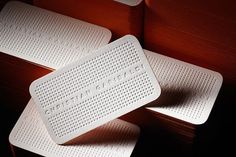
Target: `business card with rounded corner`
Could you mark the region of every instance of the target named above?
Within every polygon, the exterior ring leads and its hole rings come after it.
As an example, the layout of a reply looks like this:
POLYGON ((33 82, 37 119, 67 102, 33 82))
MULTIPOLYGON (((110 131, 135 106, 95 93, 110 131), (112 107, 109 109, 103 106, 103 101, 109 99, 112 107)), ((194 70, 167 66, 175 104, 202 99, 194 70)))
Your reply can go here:
POLYGON ((137 39, 133 36, 127 35, 119 39, 97 50, 97 51, 81 60, 70 64, 47 75, 34 81, 30 86, 30 93, 37 107, 49 133, 54 141, 59 144, 65 143, 105 123, 151 102, 159 97, 161 90, 158 82, 137 39))
POLYGON ((57 69, 64 66, 69 63, 80 59, 89 54, 94 50, 107 44, 111 38, 111 33, 108 29, 60 14, 18 1, 9 1, 0 12, 0 51, 7 54, 26 60, 39 65, 54 69, 57 69))
POLYGON ((24 110, 11 132, 9 138, 10 143, 14 146, 44 156, 57 157, 71 157, 76 156, 80 157, 89 156, 114 157, 127 157, 131 156, 132 152, 139 137, 140 131, 139 127, 133 124, 126 122, 122 120, 116 119, 105 124, 83 135, 77 139, 70 145, 59 145, 54 142, 50 137, 32 99, 31 99, 24 110))
POLYGON ((207 121, 217 97, 221 87, 223 81, 223 77, 220 73, 188 63, 172 58, 156 53, 146 50, 144 51, 151 66, 161 87, 162 91, 161 95, 155 103, 150 106, 146 107, 149 111, 157 112, 188 122, 192 124, 202 124, 207 121))

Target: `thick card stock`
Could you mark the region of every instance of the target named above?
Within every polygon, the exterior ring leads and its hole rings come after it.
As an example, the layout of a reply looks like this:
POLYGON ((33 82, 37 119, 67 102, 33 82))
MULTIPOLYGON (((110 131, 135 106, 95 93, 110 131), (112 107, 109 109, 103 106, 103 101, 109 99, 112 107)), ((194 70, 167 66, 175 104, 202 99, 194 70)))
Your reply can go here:
POLYGON ((87 55, 92 51, 100 47, 105 45, 110 41, 111 33, 108 29, 75 19, 53 12, 20 2, 13 1, 7 3, 0 13, 0 51, 7 54, 42 65, 50 68, 57 69, 71 62, 78 60, 87 55))
POLYGON ((161 113, 193 124, 203 124, 208 118, 218 94, 222 84, 223 79, 221 75, 217 72, 210 70, 197 66, 181 61, 149 51, 145 50, 145 53, 152 68, 160 84, 162 91, 162 93, 157 102, 146 109, 153 111, 161 113))
POLYGON ((64 146, 56 144, 50 137, 36 109, 35 105, 31 99, 10 134, 9 139, 11 144, 20 148, 25 149, 32 152, 43 156, 56 157, 72 157, 76 156, 80 157, 89 156, 95 156, 93 155, 104 157, 129 157, 133 150, 137 141, 139 134, 139 129, 137 126, 118 119, 109 122, 97 128, 78 138, 73 144, 64 146))
POLYGON ((127 35, 101 48, 92 54, 84 58, 84 59, 68 65, 45 76, 33 82, 30 87, 30 93, 37 107, 49 133, 54 141, 59 144, 65 143, 82 134, 118 117, 142 106, 158 98, 160 94, 160 87, 141 47, 137 39, 133 36, 127 35))

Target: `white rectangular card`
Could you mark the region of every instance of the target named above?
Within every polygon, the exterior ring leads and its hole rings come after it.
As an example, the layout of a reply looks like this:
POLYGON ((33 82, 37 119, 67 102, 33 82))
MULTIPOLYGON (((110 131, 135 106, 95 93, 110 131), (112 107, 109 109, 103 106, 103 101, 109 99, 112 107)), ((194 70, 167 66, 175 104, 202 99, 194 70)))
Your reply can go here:
POLYGON ((49 133, 54 141, 59 144, 65 143, 82 134, 118 117, 123 115, 148 103, 158 98, 160 94, 160 87, 141 47, 137 39, 133 36, 127 35, 99 49, 91 55, 88 56, 83 59, 68 65, 45 76, 33 82, 30 87, 30 93, 37 107, 49 133))
POLYGON ((193 124, 203 124, 208 118, 218 94, 222 84, 223 79, 221 75, 217 72, 191 64, 178 60, 149 51, 145 50, 145 53, 150 64, 155 74, 157 79, 160 84, 162 91, 161 95, 158 99, 157 103, 153 104, 149 107, 147 109, 152 111, 161 113, 193 124))
POLYGON ((87 55, 94 50, 105 45, 110 41, 111 33, 108 29, 66 16, 34 6, 17 1, 9 1, 0 12, 0 51, 7 54, 38 64, 55 69, 57 69, 71 62, 78 60, 87 55))
POLYGON ((117 119, 107 123, 78 138, 72 145, 59 145, 54 142, 50 137, 36 109, 35 105, 31 99, 14 127, 11 132, 9 138, 11 144, 18 147, 32 152, 43 156, 54 157, 81 157, 90 156, 113 157, 129 157, 133 150, 138 139, 140 130, 137 126, 127 122, 117 119))

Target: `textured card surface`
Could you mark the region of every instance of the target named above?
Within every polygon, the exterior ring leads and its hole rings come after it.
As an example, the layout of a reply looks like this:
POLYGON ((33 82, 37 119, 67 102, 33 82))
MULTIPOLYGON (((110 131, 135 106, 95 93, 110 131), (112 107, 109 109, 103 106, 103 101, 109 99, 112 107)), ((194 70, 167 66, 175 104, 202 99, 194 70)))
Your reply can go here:
POLYGON ((157 103, 153 104, 154 106, 147 107, 147 109, 167 115, 194 124, 201 124, 205 122, 208 118, 218 94, 222 84, 223 78, 219 73, 184 62, 155 53, 145 50, 145 53, 150 64, 162 89, 162 94, 158 99, 157 103))
POLYGON ((53 12, 30 5, 21 2, 13 1, 7 3, 0 13, 0 51, 4 53, 48 67, 55 69, 57 69, 69 63, 77 60, 88 54, 92 51, 100 47, 105 45, 110 41, 111 33, 108 29, 88 23, 53 12))
POLYGON ((69 141, 78 136, 103 124, 142 106, 158 98, 160 94, 160 87, 141 47, 137 39, 133 36, 127 35, 97 50, 97 51, 81 60, 68 65, 41 78, 33 82, 30 87, 30 93, 40 112, 42 118, 52 138, 55 142, 60 144, 69 141))
POLYGON ((35 105, 31 99, 11 132, 9 138, 11 144, 18 147, 35 153, 43 156, 56 157, 82 157, 86 156, 117 157, 126 157, 130 156, 134 148, 136 143, 139 136, 139 129, 137 126, 118 119, 109 122, 95 129, 80 137, 71 145, 67 145, 65 146, 56 144, 50 137, 36 109, 35 105))
POLYGON ((124 4, 128 6, 136 6, 140 4, 143 0, 113 0, 116 1, 120 3, 124 4))

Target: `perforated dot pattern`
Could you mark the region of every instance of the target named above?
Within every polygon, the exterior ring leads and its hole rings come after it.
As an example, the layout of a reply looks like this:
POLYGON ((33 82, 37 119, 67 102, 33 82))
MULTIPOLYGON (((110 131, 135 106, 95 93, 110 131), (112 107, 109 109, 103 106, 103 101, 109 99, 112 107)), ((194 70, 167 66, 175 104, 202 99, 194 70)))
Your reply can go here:
POLYGON ((148 96, 153 93, 153 88, 148 78, 147 73, 143 73, 122 83, 109 89, 81 102, 70 108, 69 108, 62 112, 56 114, 49 118, 48 119, 56 135, 60 137, 64 136, 74 131, 78 128, 83 127, 92 123, 95 121, 107 116, 118 110, 122 109, 131 104, 133 104, 139 100, 148 96), (136 84, 133 84, 133 82, 136 79, 136 84), (87 116, 88 112, 89 110, 89 116, 87 116), (66 121, 63 119, 67 119, 66 121), (80 119, 80 121, 77 120, 80 119))
POLYGON ((114 48, 109 50, 102 54, 74 67, 69 70, 59 74, 59 75, 42 83, 37 86, 36 93, 41 96, 39 98, 40 102, 44 108, 60 100, 65 98, 74 93, 79 91, 84 88, 89 86, 100 80, 120 71, 120 69, 124 69, 140 61, 140 59, 133 44, 128 41, 114 48), (59 82, 63 83, 60 87, 54 82, 59 82), (42 89, 46 89, 43 92, 42 89))
POLYGON ((126 157, 130 156, 134 148, 139 135, 139 128, 132 124, 117 119, 109 122, 78 138, 72 144, 64 146, 56 144, 50 137, 38 113, 35 105, 31 99, 11 132, 9 139, 10 139, 10 143, 18 147, 35 153, 43 156, 60 157, 75 157, 73 156, 82 157, 86 156, 117 157, 126 157))
POLYGON ((55 69, 57 69, 69 63, 77 60, 87 55, 94 50, 107 44, 111 37, 110 31, 105 28, 91 24, 46 10, 20 2, 14 1, 12 2, 8 2, 2 10, 0 14, 0 51, 41 65, 55 69))
POLYGON ((160 88, 157 81, 138 41, 134 36, 128 35, 98 50, 93 54, 75 63, 71 64, 45 76, 33 82, 30 87, 30 92, 42 115, 50 134, 56 143, 64 143, 92 129, 150 102, 156 99, 160 94, 160 88))
POLYGON ((200 124, 204 123, 207 119, 213 106, 216 99, 219 91, 222 84, 222 77, 219 73, 187 63, 171 58, 155 53, 145 50, 145 53, 158 81, 159 81, 162 90, 162 94, 155 105, 147 108, 151 110, 158 112, 195 124, 200 124))

